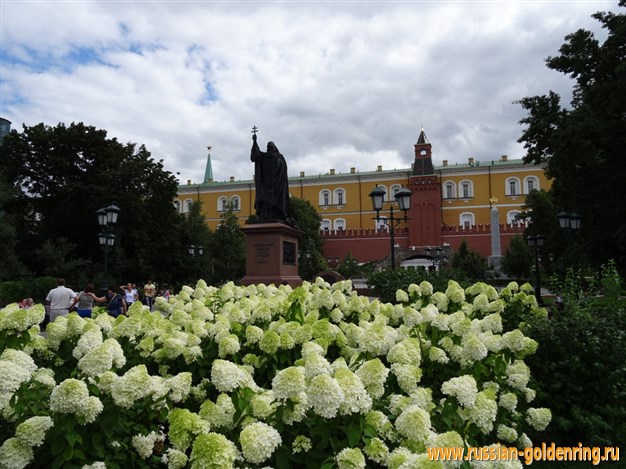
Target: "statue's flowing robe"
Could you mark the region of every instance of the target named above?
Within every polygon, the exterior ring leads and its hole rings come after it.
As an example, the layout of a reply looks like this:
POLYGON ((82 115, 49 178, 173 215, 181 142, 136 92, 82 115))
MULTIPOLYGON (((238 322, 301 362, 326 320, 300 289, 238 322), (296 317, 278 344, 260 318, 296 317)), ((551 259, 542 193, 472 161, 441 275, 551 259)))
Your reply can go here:
POLYGON ((254 207, 258 217, 263 220, 276 220, 285 221, 289 219, 289 195, 287 171, 287 164, 282 154, 273 146, 269 147, 267 152, 262 152, 255 140, 251 150, 251 159, 255 164, 255 182, 256 194, 254 207))

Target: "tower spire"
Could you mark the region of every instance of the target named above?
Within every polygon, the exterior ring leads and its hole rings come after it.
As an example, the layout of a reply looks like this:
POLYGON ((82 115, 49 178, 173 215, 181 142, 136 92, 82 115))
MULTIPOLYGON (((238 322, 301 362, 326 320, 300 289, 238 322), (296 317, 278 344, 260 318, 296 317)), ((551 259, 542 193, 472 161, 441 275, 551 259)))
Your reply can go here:
POLYGON ((212 169, 211 154, 210 152, 212 148, 209 144, 209 146, 207 146, 208 153, 206 166, 204 179, 204 183, 213 181, 213 173, 212 169))

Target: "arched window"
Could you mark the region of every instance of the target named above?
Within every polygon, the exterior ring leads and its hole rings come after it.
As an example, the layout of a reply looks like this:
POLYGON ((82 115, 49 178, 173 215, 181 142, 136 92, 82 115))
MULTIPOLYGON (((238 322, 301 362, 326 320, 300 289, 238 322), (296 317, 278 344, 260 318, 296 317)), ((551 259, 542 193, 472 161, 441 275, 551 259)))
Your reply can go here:
POLYGON ((193 203, 192 199, 186 199, 183 204, 183 213, 189 213, 192 205, 193 203))
POLYGON ((335 189, 333 193, 333 203, 336 205, 345 205, 346 201, 345 190, 341 188, 337 189, 335 189))
POLYGON ((453 181, 448 181, 444 183, 444 199, 452 199, 456 198, 456 186, 453 181))
POLYGON ((468 199, 473 197, 473 186, 472 181, 468 180, 464 180, 459 183, 459 190, 460 198, 468 199))
POLYGON ((234 211, 239 211, 240 209, 240 197, 235 195, 231 197, 230 201, 234 211))
POLYGON ((321 230, 325 231, 329 231, 331 227, 331 221, 327 219, 323 219, 321 222, 321 230))
POLYGON ((346 223, 344 219, 339 218, 334 220, 334 229, 338 231, 342 231, 346 229, 346 223))
POLYGON ((528 177, 524 178, 524 183, 525 193, 528 194, 533 190, 539 190, 539 181, 537 177, 533 176, 526 176, 528 177))
POLYGON ((330 204, 330 191, 326 189, 323 190, 319 192, 319 205, 322 206, 329 206, 330 204))
POLYGON ((517 196, 521 195, 520 182, 519 178, 515 177, 511 177, 506 179, 505 186, 505 192, 507 196, 517 196))
POLYGON ((396 201, 395 196, 402 188, 402 186, 398 184, 395 184, 390 187, 390 192, 391 200, 396 201))
POLYGON ((181 212, 181 202, 178 200, 174 200, 174 202, 173 202, 176 212, 179 213, 181 212))
POLYGON ((518 220, 516 220, 516 216, 520 214, 520 211, 516 210, 512 210, 512 211, 507 212, 507 224, 520 223, 520 221, 518 220))
POLYGON ((228 207, 228 201, 227 197, 224 196, 220 196, 218 200, 218 206, 217 208, 218 212, 223 212, 227 211, 228 207))
POLYGON ((460 214, 460 225, 464 228, 470 228, 470 227, 475 225, 474 216, 474 214, 470 212, 465 212, 460 214))

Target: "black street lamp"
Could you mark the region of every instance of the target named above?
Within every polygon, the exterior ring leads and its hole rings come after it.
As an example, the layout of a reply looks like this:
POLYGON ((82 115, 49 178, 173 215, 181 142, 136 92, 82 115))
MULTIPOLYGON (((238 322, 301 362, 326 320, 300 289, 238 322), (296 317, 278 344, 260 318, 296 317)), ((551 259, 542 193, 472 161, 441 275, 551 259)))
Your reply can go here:
POLYGON ((539 267, 539 249, 543 244, 545 238, 541 235, 532 235, 527 237, 527 242, 529 247, 533 248, 534 252, 535 262, 535 296, 538 304, 542 307, 543 303, 541 296, 540 274, 539 267))
POLYGON ((566 233, 576 233, 580 229, 581 223, 581 219, 580 215, 574 212, 571 213, 563 211, 556 216, 559 222, 560 227, 566 231, 566 233))
POLYGON ((193 277, 196 277, 197 273, 196 272, 196 262, 195 258, 198 257, 202 256, 203 252, 203 248, 204 249, 202 245, 190 245, 188 249, 189 253, 192 258, 192 273, 193 277))
POLYGON ((394 205, 389 201, 389 217, 385 218, 381 218, 379 213, 383 207, 386 191, 382 187, 376 186, 369 195, 371 198, 373 208, 376 212, 375 220, 380 223, 381 221, 389 227, 390 237, 391 270, 395 269, 395 228, 403 221, 408 221, 407 212, 410 208, 410 201, 412 193, 409 189, 403 188, 394 195, 399 208, 404 212, 403 218, 399 219, 394 217, 394 205))
POLYGON ((447 256, 443 254, 444 250, 442 246, 438 246, 433 249, 429 246, 424 249, 426 255, 432 259, 432 269, 435 271, 440 270, 442 265, 447 262, 447 256))
POLYGON ((117 222, 119 214, 122 211, 114 204, 110 204, 110 205, 97 211, 96 214, 98 219, 98 223, 102 230, 98 235, 99 244, 104 252, 104 276, 105 282, 107 281, 108 269, 108 254, 115 244, 115 234, 112 232, 117 222))

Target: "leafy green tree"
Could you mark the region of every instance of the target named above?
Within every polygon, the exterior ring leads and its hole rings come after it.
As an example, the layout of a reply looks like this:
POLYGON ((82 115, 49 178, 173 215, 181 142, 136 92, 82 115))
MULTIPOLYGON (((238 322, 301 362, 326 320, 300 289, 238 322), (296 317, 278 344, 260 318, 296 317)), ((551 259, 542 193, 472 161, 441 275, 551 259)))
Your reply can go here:
MULTIPOLYGON (((519 102, 529 114, 519 122, 526 126, 519 140, 528 151, 524 159, 528 163, 545 163, 548 177, 555 178, 551 191, 558 210, 577 211, 582 217, 582 229, 576 240, 584 248, 577 251, 577 256, 596 266, 611 258, 616 259, 620 269, 626 267, 626 196, 626 166, 622 163, 626 146, 626 69, 626 17, 625 13, 599 12, 593 15, 607 32, 606 39, 601 44, 591 31, 581 29, 568 35, 557 56, 547 58, 547 66, 574 79, 573 98, 569 107, 562 106, 560 96, 552 91, 545 95, 522 98, 519 102)), ((620 0, 619 7, 625 7, 626 1, 620 0)))
POLYGON ((0 173, 0 281, 20 278, 26 275, 28 272, 25 266, 21 263, 16 254, 18 242, 16 229, 13 222, 12 217, 6 214, 3 208, 10 196, 10 188, 0 173))
POLYGON ((324 240, 320 234, 320 230, 321 218, 310 201, 294 197, 291 197, 290 201, 292 216, 298 229, 302 230, 303 234, 299 241, 299 274, 302 279, 307 280, 312 280, 315 275, 328 267, 323 255, 323 246, 324 240))
POLYGON ((357 260, 349 250, 346 256, 341 262, 337 270, 339 274, 346 278, 355 278, 359 277, 361 269, 357 260))
POLYGON ((516 235, 512 239, 502 259, 502 269, 505 274, 518 279, 525 279, 529 278, 533 261, 533 256, 525 240, 520 235, 516 235))
POLYGON ((453 256, 451 262, 453 269, 457 269, 459 271, 469 279, 478 280, 484 279, 487 268, 487 260, 486 258, 470 248, 466 239, 463 239, 457 252, 453 256))
POLYGON ((214 259, 214 268, 213 283, 220 284, 230 281, 238 282, 245 275, 246 255, 246 243, 245 236, 240 229, 237 215, 232 204, 231 204, 223 215, 213 237, 213 242, 210 250, 214 259))
POLYGON ((110 271, 121 280, 139 281, 157 273, 169 282, 182 271, 179 259, 183 258, 187 246, 180 245, 182 217, 175 212, 172 202, 177 192, 178 183, 174 175, 164 169, 162 161, 155 161, 145 147, 130 143, 124 144, 107 137, 107 132, 82 123, 50 127, 42 123, 31 127, 24 126, 21 133, 14 129, 3 140, 3 156, 0 160, 0 170, 13 192, 4 205, 4 211, 15 220, 16 234, 20 241, 16 248, 18 258, 34 273, 42 273, 43 267, 36 251, 47 241, 63 238, 76 247, 74 257, 94 260, 94 271, 101 270, 102 253, 96 237, 100 230, 95 211, 113 202, 123 210, 115 228, 116 244, 110 255, 110 271))
POLYGON ((194 283, 201 278, 205 280, 209 283, 213 283, 215 274, 215 255, 219 256, 220 252, 216 252, 215 246, 215 233, 210 230, 205 221, 202 211, 202 203, 198 201, 194 201, 189 207, 189 209, 184 218, 182 229, 184 236, 181 241, 186 247, 194 246, 195 250, 193 254, 187 253, 187 259, 185 264, 188 269, 187 276, 193 276, 190 283, 194 283), (198 253, 200 245, 202 248, 202 254, 198 253))

